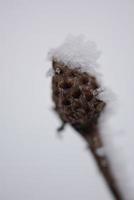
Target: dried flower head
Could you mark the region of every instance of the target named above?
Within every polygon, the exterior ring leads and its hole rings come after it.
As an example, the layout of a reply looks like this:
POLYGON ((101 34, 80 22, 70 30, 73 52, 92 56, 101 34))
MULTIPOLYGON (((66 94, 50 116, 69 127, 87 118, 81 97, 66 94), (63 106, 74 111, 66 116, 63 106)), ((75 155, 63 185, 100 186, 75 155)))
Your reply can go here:
POLYGON ((100 115, 100 114, 105 106, 105 104, 102 100, 98 99, 99 85, 95 77, 86 72, 82 72, 77 68, 71 68, 54 60, 53 65, 54 73, 52 81, 53 95, 53 99, 55 103, 56 108, 55 108, 59 115, 62 120, 62 121, 70 123, 72 125, 80 124, 84 126, 89 126, 92 124, 96 124, 100 115))

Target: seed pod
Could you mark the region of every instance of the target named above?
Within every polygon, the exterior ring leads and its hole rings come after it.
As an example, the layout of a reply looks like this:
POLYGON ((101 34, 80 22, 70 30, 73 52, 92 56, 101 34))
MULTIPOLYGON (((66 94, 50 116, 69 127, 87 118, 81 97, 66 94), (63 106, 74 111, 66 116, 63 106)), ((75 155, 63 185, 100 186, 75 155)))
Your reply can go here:
POLYGON ((100 114, 104 108, 105 107, 105 103, 97 98, 98 97, 94 95, 96 89, 98 89, 99 85, 96 79, 96 78, 85 72, 82 72, 78 69, 73 69, 58 62, 57 61, 53 61, 53 66, 54 72, 52 84, 53 92, 53 99, 56 105, 56 110, 63 121, 72 124, 72 125, 82 123, 82 125, 90 126, 93 123, 97 123, 100 114))

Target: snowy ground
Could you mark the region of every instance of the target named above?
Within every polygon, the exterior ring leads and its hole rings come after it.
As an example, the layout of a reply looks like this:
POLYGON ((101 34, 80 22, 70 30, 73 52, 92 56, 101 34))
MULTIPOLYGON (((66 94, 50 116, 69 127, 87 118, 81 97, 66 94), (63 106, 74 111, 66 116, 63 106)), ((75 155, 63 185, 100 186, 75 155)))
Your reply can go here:
MULTIPOLYGON (((73 0, 63 1, 59 0, 55 1, 49 0, 30 0, 0 0, 0 53, 1 57, 0 62, 0 155, 0 200, 7 200, 11 199, 16 200, 56 200, 86 200, 90 199, 97 200, 112 200, 103 180, 99 175, 92 157, 86 149, 86 145, 76 133, 68 126, 65 131, 62 139, 58 138, 55 131, 60 122, 52 111, 52 106, 50 86, 50 78, 46 78, 46 71, 50 67, 50 63, 46 61, 46 55, 50 48, 59 45, 69 33, 76 34, 85 34, 88 39, 95 41, 102 52, 99 62, 101 66, 99 70, 103 74, 103 78, 105 85, 112 89, 116 95, 115 112, 109 123, 110 130, 108 139, 114 146, 113 151, 116 158, 113 167, 116 171, 120 183, 120 187, 126 189, 125 195, 131 195, 125 199, 130 200, 134 199, 134 173, 132 168, 134 164, 132 152, 134 151, 134 138, 133 134, 134 128, 133 118, 134 108, 134 98, 133 91, 134 83, 133 74, 134 58, 133 60, 134 44, 134 2, 131 0, 91 0, 73 0)), ((111 153, 111 147, 108 152, 113 156, 111 153)))

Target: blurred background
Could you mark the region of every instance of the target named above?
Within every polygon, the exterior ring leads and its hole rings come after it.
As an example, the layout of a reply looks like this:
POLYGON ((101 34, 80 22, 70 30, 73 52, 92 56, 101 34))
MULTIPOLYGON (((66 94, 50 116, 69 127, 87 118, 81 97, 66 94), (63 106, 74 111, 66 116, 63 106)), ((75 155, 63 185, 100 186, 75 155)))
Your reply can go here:
POLYGON ((85 143, 71 127, 67 126, 62 136, 58 137, 55 130, 62 124, 52 109, 53 105, 51 98, 51 77, 46 77, 47 70, 51 67, 51 63, 46 60, 48 51, 52 48, 60 44, 69 33, 76 35, 83 34, 89 39, 95 41, 102 54, 99 60, 100 68, 97 70, 101 71, 103 83, 116 94, 115 113, 110 119, 110 125, 115 131, 119 133, 115 140, 122 140, 122 135, 125 135, 125 145, 118 148, 118 142, 116 150, 117 157, 122 154, 126 156, 128 160, 122 159, 122 163, 132 161, 127 170, 126 174, 129 178, 121 182, 131 182, 127 189, 132 191, 134 185, 132 180, 134 176, 132 168, 134 163, 132 156, 134 141, 133 131, 134 131, 133 115, 134 111, 134 68, 134 61, 133 57, 134 47, 134 0, 59 0, 55 1, 49 0, 0 0, 0 106, 0 199, 3 200, 45 200, 86 200, 90 199, 95 200, 113 200, 102 178, 97 169, 93 159, 88 151, 85 143))

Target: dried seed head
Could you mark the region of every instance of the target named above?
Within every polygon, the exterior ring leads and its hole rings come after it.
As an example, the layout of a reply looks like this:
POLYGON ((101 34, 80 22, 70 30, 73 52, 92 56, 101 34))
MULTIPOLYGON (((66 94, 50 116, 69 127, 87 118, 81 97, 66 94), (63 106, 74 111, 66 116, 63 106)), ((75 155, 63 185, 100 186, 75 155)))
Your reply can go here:
POLYGON ((92 76, 86 72, 82 72, 78 69, 71 68, 60 63, 55 61, 53 61, 53 68, 55 72, 53 76, 52 84, 53 92, 53 99, 55 103, 56 107, 56 110, 63 121, 66 122, 70 123, 71 125, 80 124, 84 126, 89 126, 94 123, 95 125, 97 122, 100 114, 104 108, 106 104, 102 101, 98 99, 96 95, 94 95, 96 90, 99 91, 98 89, 100 88, 98 83, 95 77, 92 76))

